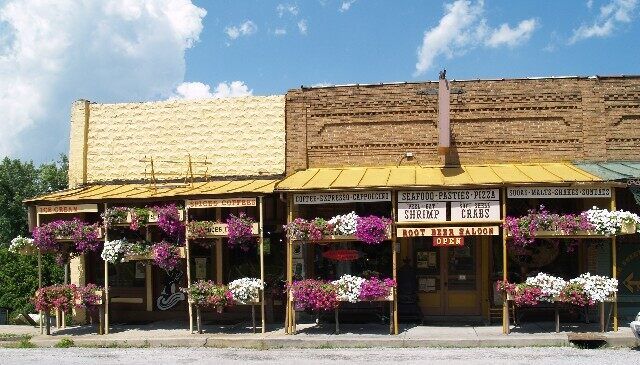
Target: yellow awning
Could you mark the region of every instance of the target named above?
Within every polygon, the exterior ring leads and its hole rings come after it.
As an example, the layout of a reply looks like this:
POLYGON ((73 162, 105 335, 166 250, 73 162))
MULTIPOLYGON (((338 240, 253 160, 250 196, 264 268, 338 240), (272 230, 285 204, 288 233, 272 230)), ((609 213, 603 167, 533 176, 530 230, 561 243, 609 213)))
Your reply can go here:
POLYGON ((329 168, 313 168, 297 172, 287 177, 276 185, 276 191, 302 191, 331 189, 335 190, 346 189, 379 189, 390 188, 427 187, 431 188, 442 187, 512 185, 586 183, 599 182, 603 180, 583 170, 570 163, 521 163, 513 164, 466 165, 451 167, 429 166, 369 167, 329 168))
POLYGON ((278 180, 270 179, 266 180, 242 180, 201 182, 190 184, 171 183, 159 184, 154 187, 150 184, 113 184, 93 185, 51 193, 26 200, 25 203, 53 202, 101 201, 122 200, 143 200, 192 197, 211 197, 219 195, 238 194, 265 194, 272 193, 278 180))

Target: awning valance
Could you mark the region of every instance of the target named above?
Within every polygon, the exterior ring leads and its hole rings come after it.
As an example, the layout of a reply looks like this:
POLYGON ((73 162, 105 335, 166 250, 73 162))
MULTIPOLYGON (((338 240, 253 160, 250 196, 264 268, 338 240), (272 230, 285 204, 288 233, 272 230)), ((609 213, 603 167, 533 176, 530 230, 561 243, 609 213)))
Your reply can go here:
POLYGON ((273 179, 263 180, 256 179, 252 180, 238 180, 199 182, 191 184, 182 184, 178 183, 153 185, 140 183, 92 185, 52 193, 25 200, 25 203, 65 202, 88 201, 140 200, 195 197, 208 197, 220 195, 239 194, 265 194, 272 193, 277 180, 273 179))
POLYGON ((356 189, 432 187, 488 186, 542 184, 592 183, 602 181, 602 179, 581 169, 570 163, 520 163, 516 164, 463 165, 450 167, 434 166, 353 167, 345 168, 313 168, 297 172, 287 177, 276 185, 276 191, 293 191, 356 189))

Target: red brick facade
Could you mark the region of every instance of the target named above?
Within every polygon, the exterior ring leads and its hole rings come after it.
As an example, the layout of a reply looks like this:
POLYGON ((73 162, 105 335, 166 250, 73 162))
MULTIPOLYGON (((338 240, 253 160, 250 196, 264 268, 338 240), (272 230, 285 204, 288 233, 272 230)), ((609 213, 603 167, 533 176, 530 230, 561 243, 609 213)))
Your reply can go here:
MULTIPOLYGON (((452 151, 446 163, 477 163, 624 160, 640 160, 640 77, 593 77, 462 81, 452 81, 451 109, 452 151)), ((304 168, 340 166, 374 166, 408 164, 403 159, 406 152, 413 152, 415 157, 411 163, 425 165, 442 163, 437 153, 437 95, 424 91, 437 89, 437 82, 346 86, 289 90, 286 97, 286 169, 287 175, 304 168)))

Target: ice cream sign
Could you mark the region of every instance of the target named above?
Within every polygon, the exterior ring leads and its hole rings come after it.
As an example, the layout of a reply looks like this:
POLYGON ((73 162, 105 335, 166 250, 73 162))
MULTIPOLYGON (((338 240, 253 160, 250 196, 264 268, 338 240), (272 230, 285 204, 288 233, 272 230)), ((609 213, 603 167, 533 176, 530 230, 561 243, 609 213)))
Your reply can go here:
POLYGON ((436 190, 414 191, 400 191, 398 197, 398 222, 444 222, 448 221, 461 222, 472 222, 495 221, 500 220, 500 210, 499 189, 468 189, 464 190, 436 190))

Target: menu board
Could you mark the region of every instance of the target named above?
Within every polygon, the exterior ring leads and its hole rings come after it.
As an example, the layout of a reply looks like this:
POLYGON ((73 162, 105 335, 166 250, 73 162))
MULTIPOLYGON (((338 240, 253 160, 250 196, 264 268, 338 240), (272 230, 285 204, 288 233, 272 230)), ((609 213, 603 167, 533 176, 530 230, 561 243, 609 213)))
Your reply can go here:
POLYGON ((464 222, 471 222, 494 221, 500 220, 500 206, 499 189, 454 189, 446 190, 400 191, 398 197, 398 222, 443 222, 447 221, 464 222), (449 210, 450 218, 446 217, 449 210))

